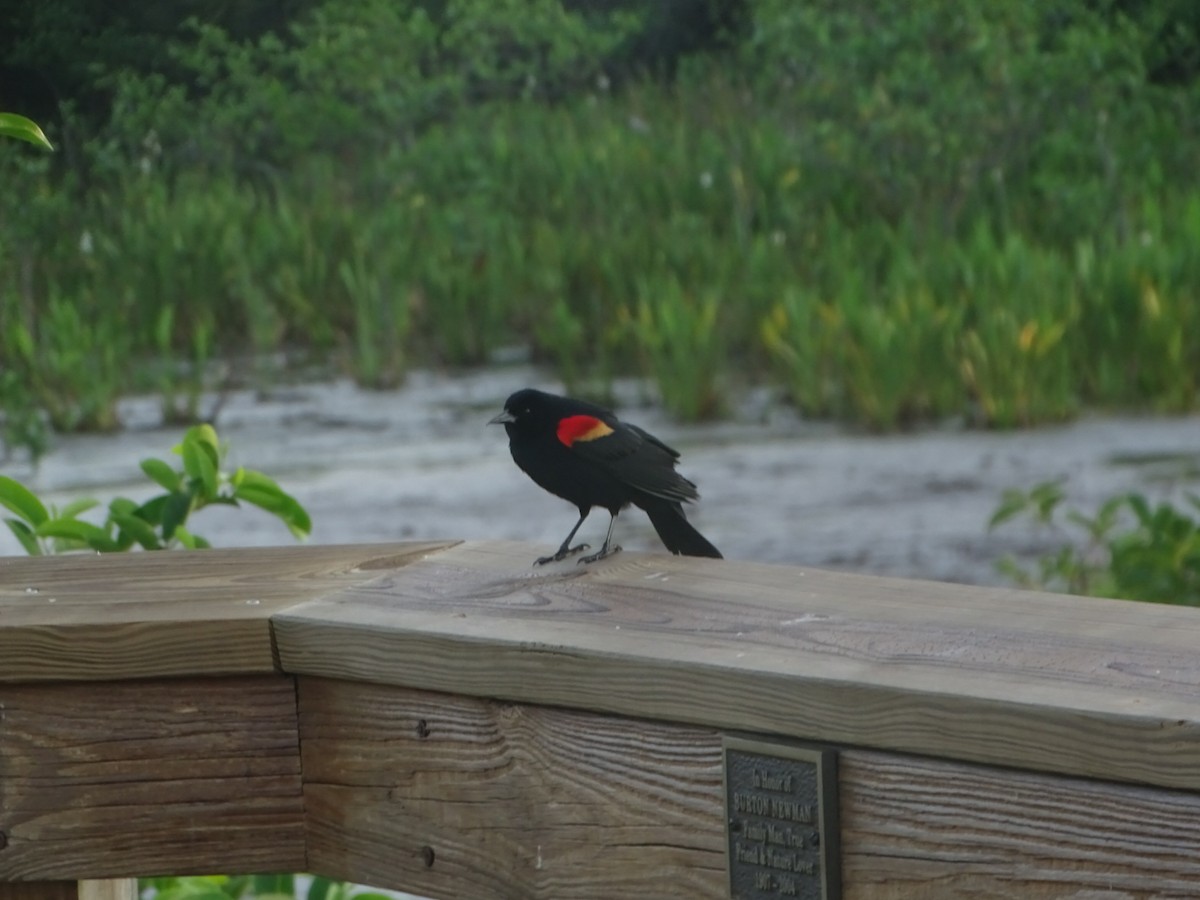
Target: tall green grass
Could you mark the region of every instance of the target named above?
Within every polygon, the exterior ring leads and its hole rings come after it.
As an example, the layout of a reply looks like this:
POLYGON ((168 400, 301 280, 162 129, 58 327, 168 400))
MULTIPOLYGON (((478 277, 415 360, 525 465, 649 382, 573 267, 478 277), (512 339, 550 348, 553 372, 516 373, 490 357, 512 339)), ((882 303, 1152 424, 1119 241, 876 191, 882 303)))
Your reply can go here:
MULTIPOLYGON (((204 352, 268 354, 295 345, 330 358, 365 385, 392 387, 411 365, 480 365, 497 348, 523 344, 574 388, 602 389, 615 374, 643 373, 681 418, 718 416, 747 382, 772 382, 805 413, 887 430, 956 415, 986 427, 1015 427, 1062 419, 1087 406, 1194 410, 1200 369, 1200 185, 1200 117, 1188 112, 1196 90, 1165 91, 1148 83, 1117 34, 1085 16, 1040 45, 1037 3, 965 11, 945 1, 905 13, 879 35, 827 3, 803 8, 761 0, 755 7, 779 28, 754 34, 731 58, 698 62, 673 83, 576 92, 553 103, 522 96, 464 104, 386 139, 364 131, 360 146, 297 155, 288 168, 189 167, 168 152, 140 156, 81 194, 2 147, 0 217, 0 326, 29 338, 5 340, 2 361, 48 398, 50 371, 112 367, 99 351, 71 357, 69 309, 99 335, 115 335, 116 374, 96 379, 95 391, 120 391, 132 363, 166 355, 195 360, 204 352)), ((168 377, 193 378, 195 367, 175 366, 168 377)), ((98 424, 93 413, 80 414, 74 425, 98 424)))

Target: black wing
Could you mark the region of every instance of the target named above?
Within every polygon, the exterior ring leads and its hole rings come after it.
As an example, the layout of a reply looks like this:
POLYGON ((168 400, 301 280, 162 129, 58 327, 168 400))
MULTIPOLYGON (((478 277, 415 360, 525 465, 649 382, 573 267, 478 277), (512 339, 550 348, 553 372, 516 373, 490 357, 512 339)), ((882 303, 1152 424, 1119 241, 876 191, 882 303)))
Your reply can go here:
POLYGON ((698 499, 698 492, 694 484, 675 471, 675 462, 680 455, 677 451, 642 429, 610 418, 606 423, 613 429, 612 433, 592 440, 580 440, 571 445, 571 450, 632 488, 650 495, 677 502, 688 502, 698 499))

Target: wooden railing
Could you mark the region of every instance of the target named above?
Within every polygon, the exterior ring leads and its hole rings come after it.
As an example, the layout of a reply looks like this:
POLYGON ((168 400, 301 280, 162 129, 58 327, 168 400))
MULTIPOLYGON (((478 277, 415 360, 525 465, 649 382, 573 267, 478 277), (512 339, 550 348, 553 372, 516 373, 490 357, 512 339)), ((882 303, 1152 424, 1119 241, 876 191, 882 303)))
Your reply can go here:
MULTIPOLYGON (((538 548, 508 543, 427 543, 0 560, 0 897, 36 898, 120 888, 88 880, 163 874, 304 871, 445 898, 717 898, 730 896, 724 746, 730 735, 836 750, 838 869, 845 899, 1200 897, 1200 615, 1195 610, 733 562, 623 553, 593 566, 529 567, 538 548)), ((767 878, 757 896, 787 896, 790 880, 767 878)))

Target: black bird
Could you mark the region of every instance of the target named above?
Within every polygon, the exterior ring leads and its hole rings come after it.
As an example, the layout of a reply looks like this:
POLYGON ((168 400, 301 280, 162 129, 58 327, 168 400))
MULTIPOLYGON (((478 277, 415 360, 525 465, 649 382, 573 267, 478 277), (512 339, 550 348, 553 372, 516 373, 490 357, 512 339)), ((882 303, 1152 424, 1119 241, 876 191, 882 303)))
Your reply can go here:
POLYGON ((594 562, 622 549, 611 542, 617 513, 631 503, 644 510, 667 549, 675 554, 719 558, 722 554, 687 521, 681 505, 699 498, 696 486, 674 470, 679 453, 637 426, 621 422, 612 411, 591 403, 525 388, 509 396, 502 412, 488 423, 504 425, 509 437, 511 453, 517 465, 541 487, 575 505, 581 516, 554 555, 535 560, 535 566, 556 561, 590 548, 586 543, 573 547, 569 544, 593 507, 607 508, 612 518, 601 550, 580 559, 580 563, 594 562))

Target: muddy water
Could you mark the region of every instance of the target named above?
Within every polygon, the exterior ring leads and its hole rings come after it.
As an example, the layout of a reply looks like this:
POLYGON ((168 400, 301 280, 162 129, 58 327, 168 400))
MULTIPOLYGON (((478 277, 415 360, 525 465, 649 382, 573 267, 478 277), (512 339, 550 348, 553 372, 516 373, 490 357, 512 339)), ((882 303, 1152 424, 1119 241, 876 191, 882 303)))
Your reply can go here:
MULTIPOLYGON (((1008 552, 1030 560, 1057 538, 1029 525, 1009 525, 989 535, 985 525, 1003 489, 1061 477, 1076 503, 1088 509, 1114 493, 1136 488, 1156 498, 1200 490, 1200 418, 1094 417, 1057 427, 1003 434, 945 428, 880 438, 802 421, 758 394, 747 397, 729 422, 681 427, 641 399, 637 383, 618 385, 622 413, 682 451, 681 470, 701 487, 703 499, 689 514, 698 527, 730 558, 975 583, 1003 583, 994 562, 1008 552)), ((217 424, 232 447, 231 462, 265 470, 308 507, 314 522, 313 541, 324 543, 436 538, 509 538, 556 546, 574 521, 574 508, 536 488, 511 462, 503 429, 484 425, 510 391, 528 384, 555 388, 531 369, 516 368, 459 376, 415 373, 402 390, 385 393, 364 392, 343 381, 231 395, 217 424)), ((140 457, 166 454, 181 430, 159 426, 155 400, 134 398, 121 405, 126 430, 115 436, 61 438, 36 473, 15 464, 4 469, 58 503, 83 495, 145 497, 151 493, 136 465, 140 457)), ((283 526, 256 510, 209 509, 197 514, 193 529, 221 546, 285 544, 291 540, 283 526)), ((659 551, 661 547, 643 514, 629 509, 618 522, 618 538, 627 550, 659 551)), ((599 544, 608 516, 598 510, 580 532, 584 540, 599 544)), ((20 552, 7 530, 0 537, 0 554, 20 552)))

